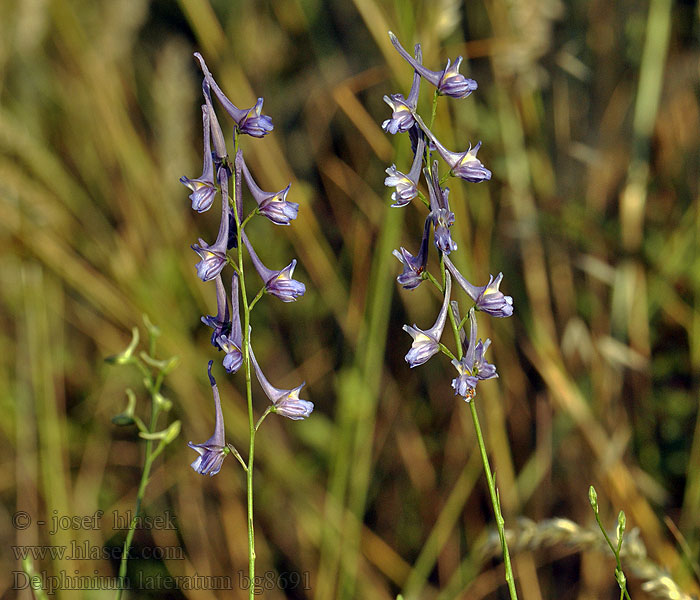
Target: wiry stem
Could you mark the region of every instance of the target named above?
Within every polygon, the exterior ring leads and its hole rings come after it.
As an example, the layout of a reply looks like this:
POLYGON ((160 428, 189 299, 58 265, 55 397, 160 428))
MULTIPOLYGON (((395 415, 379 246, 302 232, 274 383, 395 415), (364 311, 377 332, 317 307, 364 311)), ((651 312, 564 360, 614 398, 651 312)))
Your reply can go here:
MULTIPOLYGON (((240 284, 243 315, 243 338, 242 342, 243 362, 245 373, 247 402, 249 426, 249 450, 246 471, 247 504, 248 542, 249 572, 249 599, 254 600, 255 562, 256 557, 255 550, 253 511, 253 480, 254 448, 256 428, 253 411, 250 351, 250 306, 248 301, 243 264, 243 249, 242 238, 243 224, 240 219, 239 208, 235 203, 242 197, 237 187, 240 183, 239 170, 237 168, 233 180, 234 215, 236 224, 237 246, 237 257, 238 261, 237 270, 240 284)), ((238 152, 238 131, 236 130, 234 137, 234 158, 238 152)))
MULTIPOLYGON (((156 455, 153 451, 153 440, 147 439, 145 447, 145 453, 144 466, 137 494, 133 516, 123 545, 119 571, 119 579, 118 588, 115 595, 115 600, 121 600, 125 587, 129 553, 140 514, 142 503, 149 480, 151 468, 156 455)), ((148 429, 149 434, 155 431, 159 408, 156 397, 159 392, 162 381, 160 375, 154 383, 151 374, 146 371, 150 385, 148 387, 151 393, 151 417, 148 429)), ((140 362, 136 359, 135 364, 142 366, 140 362)))
POLYGON ((492 474, 482 434, 474 398, 468 402, 470 409, 475 429, 484 469, 488 484, 491 501, 493 508, 504 560, 505 573, 505 577, 508 587, 511 600, 517 600, 517 595, 507 542, 505 532, 504 520, 501 513, 499 497, 492 474))
MULTIPOLYGON (((487 480, 491 501, 493 508, 504 560, 505 576, 511 600, 518 600, 506 537, 504 520, 501 513, 499 496, 496 488, 482 434, 478 415, 475 404, 475 397, 467 400, 469 405, 476 433, 484 470, 487 480)), ((458 325, 452 310, 448 311, 457 347, 457 359, 462 360, 463 350, 459 332, 466 319, 458 325)), ((441 266, 443 281, 445 277, 445 269, 444 260, 441 255, 441 266)))

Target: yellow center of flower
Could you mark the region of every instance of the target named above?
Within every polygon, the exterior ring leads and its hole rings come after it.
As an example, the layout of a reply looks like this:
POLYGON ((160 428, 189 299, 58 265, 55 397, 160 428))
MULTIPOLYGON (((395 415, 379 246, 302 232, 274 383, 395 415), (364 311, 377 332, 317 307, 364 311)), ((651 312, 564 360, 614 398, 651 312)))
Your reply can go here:
POLYGON ((429 336, 426 335, 422 333, 419 333, 414 339, 414 344, 430 342, 432 341, 429 336))

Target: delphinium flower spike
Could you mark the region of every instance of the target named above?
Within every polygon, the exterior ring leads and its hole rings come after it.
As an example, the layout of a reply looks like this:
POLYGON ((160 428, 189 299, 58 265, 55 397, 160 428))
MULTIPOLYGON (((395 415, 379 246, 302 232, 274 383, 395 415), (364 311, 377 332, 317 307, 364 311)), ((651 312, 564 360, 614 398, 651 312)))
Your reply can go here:
MULTIPOLYGON (((415 326, 404 325, 404 330, 412 336, 413 342, 405 358, 411 368, 421 365, 440 352, 449 357, 458 374, 452 381, 453 390, 467 401, 476 432, 502 548, 507 582, 511 600, 517 600, 517 596, 497 490, 493 479, 474 401, 478 381, 498 377, 495 366, 488 362, 484 356, 491 342, 477 338, 477 311, 496 317, 507 317, 513 315, 513 299, 498 290, 504 275, 491 276, 488 283, 481 287, 474 286, 458 271, 449 256, 458 249, 451 232, 456 216, 450 209, 448 197, 449 189, 440 185, 448 174, 468 182, 481 182, 491 178, 491 173, 477 157, 481 142, 463 152, 450 152, 437 138, 417 112, 418 99, 412 96, 411 101, 399 105, 387 102, 393 109, 392 118, 383 123, 384 130, 393 133, 408 131, 415 158, 409 176, 399 173, 394 165, 388 169, 385 185, 395 187, 392 206, 404 206, 417 196, 421 165, 429 199, 429 213, 426 218, 420 250, 415 257, 404 249, 393 252, 403 266, 403 271, 396 279, 405 289, 413 290, 426 278, 443 292, 442 306, 433 327, 425 331, 415 326), (468 314, 469 330, 468 343, 457 300, 451 301, 453 277, 473 302, 468 314), (428 270, 429 233, 431 225, 440 269, 440 277, 433 276, 428 270), (456 348, 454 353, 440 341, 449 316, 456 348), (438 156, 443 160, 450 171, 440 178, 438 156)), ((448 61, 444 71, 432 71, 423 66, 418 53, 415 59, 406 52, 394 34, 389 32, 390 40, 399 53, 414 69, 414 86, 416 73, 436 87, 437 91, 433 96, 431 127, 437 110, 438 95, 465 98, 478 88, 476 82, 459 74, 461 56, 452 64, 448 61)))
MULTIPOLYGON (((308 417, 314 408, 312 403, 298 397, 303 385, 291 390, 277 389, 270 385, 253 355, 250 342, 252 334, 251 313, 265 292, 278 297, 285 302, 295 301, 305 293, 305 285, 292 278, 297 261, 278 271, 267 269, 256 253, 244 230, 252 218, 261 215, 276 225, 289 225, 297 216, 299 205, 286 199, 291 186, 275 193, 266 192, 259 187, 245 162, 240 144, 243 134, 259 139, 273 130, 271 118, 261 114, 263 102, 261 97, 251 109, 238 109, 223 92, 214 79, 201 55, 195 53, 204 76, 202 81, 204 146, 203 175, 195 181, 184 177, 180 180, 192 190, 190 197, 194 209, 201 213, 210 207, 218 188, 222 198, 221 217, 216 241, 211 246, 201 239, 192 247, 201 258, 196 267, 198 277, 204 281, 214 280, 216 284, 217 314, 202 317, 202 321, 212 329, 211 344, 224 351, 223 366, 228 374, 245 372, 249 436, 248 457, 246 462, 234 447, 226 443, 220 400, 210 361, 208 372, 214 395, 216 414, 215 432, 211 438, 202 444, 188 444, 200 454, 191 466, 199 473, 213 475, 219 472, 226 455, 232 452, 246 473, 249 571, 249 581, 255 581, 255 538, 253 528, 253 465, 256 432, 269 413, 275 412, 294 420, 308 417), (214 98, 234 121, 233 152, 230 158, 214 106, 214 98), (250 375, 254 369, 271 404, 256 421, 250 375), (264 286, 253 299, 249 298, 250 278, 246 279, 246 263, 253 266, 263 280, 264 286), (230 313, 222 272, 227 265, 232 268, 230 313), (244 211, 244 180, 254 204, 254 209, 244 211)), ((248 598, 254 600, 257 587, 250 585, 248 598)))
POLYGON ((190 466, 198 473, 211 476, 216 475, 220 470, 224 460, 231 451, 225 441, 225 434, 223 417, 218 389, 215 379, 211 373, 211 368, 214 361, 209 361, 208 366, 208 375, 212 388, 215 406, 215 427, 213 435, 206 441, 200 444, 194 444, 188 441, 188 446, 196 451, 200 454, 190 466))
POLYGON ((389 31, 389 35, 392 43, 402 57, 427 81, 437 88, 440 94, 459 99, 465 98, 478 88, 476 81, 465 77, 459 73, 459 68, 463 59, 460 55, 453 65, 450 64, 450 60, 448 58, 446 67, 441 71, 433 71, 426 68, 409 54, 402 46, 394 34, 389 31))

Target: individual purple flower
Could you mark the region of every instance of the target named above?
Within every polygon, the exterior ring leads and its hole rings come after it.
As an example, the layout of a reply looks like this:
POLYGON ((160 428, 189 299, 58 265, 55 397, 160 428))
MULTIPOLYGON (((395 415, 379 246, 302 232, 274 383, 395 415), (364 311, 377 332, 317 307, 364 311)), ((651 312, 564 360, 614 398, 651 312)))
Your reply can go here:
POLYGON ((193 191, 189 196, 192 205, 192 209, 200 213, 207 211, 211 206, 215 197, 216 191, 216 185, 214 181, 214 173, 211 149, 210 116, 207 106, 203 104, 202 108, 203 126, 204 148, 203 168, 202 175, 195 179, 190 179, 185 176, 180 178, 180 182, 193 191))
POLYGON ((232 315, 231 330, 229 334, 222 334, 217 340, 220 348, 226 353, 222 364, 228 373, 234 373, 238 371, 243 363, 242 346, 243 342, 239 308, 238 292, 239 288, 238 281, 238 276, 235 272, 232 278, 231 295, 232 315))
POLYGON ((391 32, 388 33, 392 43, 402 57, 425 79, 430 83, 435 86, 440 94, 459 99, 468 97, 478 86, 476 81, 465 77, 459 73, 459 68, 463 59, 460 55, 453 65, 450 64, 449 58, 445 69, 441 71, 435 71, 429 70, 412 57, 408 53, 401 45, 396 36, 391 32))
POLYGON ((292 302, 305 294, 305 286, 302 282, 297 281, 292 278, 297 261, 294 258, 291 263, 282 270, 276 271, 267 268, 258 257, 244 232, 241 232, 242 238, 248 250, 255 268, 264 283, 266 292, 277 297, 285 302, 292 302))
POLYGON ((446 149, 437 139, 434 135, 424 124, 421 119, 420 124, 422 129, 432 142, 437 151, 450 168, 452 174, 455 176, 470 182, 480 182, 491 179, 491 171, 484 167, 476 155, 481 146, 481 141, 474 147, 469 146, 467 150, 463 152, 452 152, 446 149))
POLYGON ((196 472, 205 475, 213 476, 220 471, 223 461, 230 452, 230 447, 226 444, 223 417, 218 389, 214 378, 211 373, 213 361, 209 361, 208 366, 208 373, 213 392, 215 407, 215 430, 212 436, 206 442, 199 444, 194 444, 188 441, 188 446, 200 454, 191 465, 196 472))
POLYGON ((445 265, 458 283, 472 299, 475 303, 476 309, 491 315, 491 316, 504 318, 513 315, 513 300, 511 296, 507 296, 500 292, 499 287, 503 277, 502 272, 495 278, 490 274, 489 281, 485 286, 478 287, 471 284, 457 269, 447 256, 445 256, 445 265))
POLYGON ((200 256, 201 260, 196 266, 198 277, 205 282, 215 278, 223 269, 227 261, 227 246, 229 238, 229 218, 228 195, 228 178, 226 170, 222 170, 220 173, 222 177, 221 183, 222 207, 222 212, 219 230, 217 238, 213 245, 209 245, 200 238, 199 243, 192 245, 192 249, 200 256))
POLYGON ((440 339, 446 322, 451 290, 451 279, 449 273, 446 273, 446 281, 444 298, 442 306, 435 323, 429 330, 423 331, 414 324, 413 326, 404 325, 403 329, 412 336, 413 340, 412 347, 404 358, 411 368, 424 364, 428 360, 440 350, 440 339))
POLYGON ((449 188, 441 188, 439 184, 438 173, 438 165, 436 160, 433 165, 432 174, 426 169, 424 171, 425 176, 428 183, 431 211, 429 216, 432 218, 434 226, 434 242, 437 248, 446 255, 453 251, 457 250, 457 244, 451 239, 450 229, 454 223, 455 219, 454 213, 450 211, 448 198, 449 192, 449 188))
POLYGON ((396 189, 392 194, 391 199, 394 201, 391 207, 402 207, 408 205, 418 194, 418 185, 425 147, 425 139, 421 136, 418 141, 413 163, 411 169, 407 175, 397 170, 396 166, 393 165, 385 171, 389 176, 385 178, 384 185, 388 187, 395 187, 396 189))
POLYGON ((298 212, 299 204, 285 200, 291 184, 279 192, 273 193, 263 191, 257 184, 253 178, 243 158, 242 152, 239 150, 236 157, 236 164, 240 166, 248 188, 258 205, 258 213, 266 217, 272 222, 279 225, 290 225, 291 220, 296 219, 298 212))
POLYGON ((478 380, 485 380, 498 377, 495 366, 487 362, 484 355, 491 343, 489 338, 484 343, 480 338, 477 342, 477 325, 474 309, 469 312, 470 326, 469 346, 461 361, 453 360, 452 363, 460 375, 452 381, 452 386, 455 390, 455 394, 462 396, 467 402, 474 397, 478 380))
POLYGON ((404 289, 411 290, 415 289, 423 280, 422 276, 425 270, 427 264, 429 233, 432 220, 429 216, 425 221, 423 236, 418 254, 415 257, 402 247, 398 250, 393 250, 393 255, 403 264, 404 268, 403 272, 397 277, 397 281, 404 289))
MULTIPOLYGON (((411 89, 407 98, 400 94, 385 95, 383 99, 392 108, 392 118, 385 120, 382 124, 383 131, 393 134, 400 132, 403 133, 410 130, 416 122, 413 115, 417 105, 420 87, 420 74, 415 70, 411 89)), ((420 44, 415 44, 415 61, 420 64, 422 63, 422 54, 420 44)))
POLYGON ((260 138, 265 136, 273 130, 273 125, 270 117, 261 114, 263 103, 263 98, 258 98, 256 104, 251 108, 246 111, 244 116, 238 121, 238 128, 241 133, 251 135, 249 136, 260 138))
POLYGON ((209 71, 201 54, 197 52, 194 55, 199 62, 207 83, 211 88, 226 111, 236 123, 238 132, 260 138, 271 132, 273 128, 272 121, 269 117, 261 114, 263 103, 263 98, 258 98, 257 103, 251 109, 239 109, 229 100, 220 88, 209 71))
POLYGON ((211 344, 216 348, 220 348, 218 338, 223 335, 228 335, 231 330, 231 323, 229 319, 228 304, 222 279, 220 274, 215 277, 217 301, 217 315, 209 315, 201 317, 201 321, 206 325, 212 328, 211 344))
POLYGON ((300 420, 304 418, 309 417, 314 407, 314 403, 299 398, 299 394, 306 382, 291 390, 279 389, 271 385, 263 373, 256 359, 251 346, 250 351, 250 356, 258 380, 266 395, 272 403, 272 411, 283 416, 293 420, 300 420))

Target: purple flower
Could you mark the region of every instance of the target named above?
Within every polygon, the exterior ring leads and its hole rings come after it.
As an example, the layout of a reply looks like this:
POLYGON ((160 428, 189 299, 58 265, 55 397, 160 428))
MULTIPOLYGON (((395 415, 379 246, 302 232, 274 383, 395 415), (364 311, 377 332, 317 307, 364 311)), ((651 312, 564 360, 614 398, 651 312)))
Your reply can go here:
POLYGON ((474 309, 469 312, 470 326, 469 348, 461 361, 453 360, 452 363, 460 375, 452 381, 452 386, 455 390, 455 394, 462 396, 467 402, 475 396, 477 381, 498 377, 495 366, 485 361, 484 354, 492 342, 488 339, 483 343, 481 339, 477 340, 477 325, 474 309))
POLYGON ((427 169, 423 171, 429 183, 428 187, 429 191, 431 212, 429 216, 433 219, 434 229, 434 242, 437 248, 447 256, 451 251, 457 250, 457 245, 451 238, 450 229, 456 219, 454 213, 450 211, 448 198, 449 192, 449 188, 442 189, 439 184, 438 173, 438 165, 436 160, 433 164, 432 176, 427 169))
POLYGON ((261 114, 263 99, 259 97, 255 106, 249 109, 239 109, 229 100, 220 88, 209 71, 203 58, 199 53, 193 54, 199 62, 207 83, 211 88, 226 111, 236 123, 238 132, 260 138, 271 132, 273 127, 270 117, 261 114))
POLYGON ((411 368, 424 364, 428 360, 439 351, 440 339, 445 326, 451 290, 451 279, 449 273, 446 273, 446 282, 444 298, 442 306, 435 323, 429 330, 424 331, 418 328, 415 324, 412 326, 404 325, 403 329, 412 336, 413 340, 412 347, 404 358, 411 368))
POLYGON ((212 205, 216 192, 216 186, 214 180, 214 173, 211 149, 210 119, 207 105, 202 106, 204 149, 203 168, 202 175, 196 179, 190 179, 185 176, 180 178, 180 182, 193 191, 189 196, 192 204, 192 209, 201 213, 207 211, 212 205))
POLYGON ((232 278, 231 296, 232 314, 231 330, 229 335, 223 334, 218 337, 218 344, 226 354, 223 360, 223 365, 228 373, 234 373, 239 370, 243 362, 242 347, 242 330, 239 309, 238 291, 239 287, 238 282, 238 276, 235 272, 232 278))
POLYGON ((314 406, 312 402, 304 400, 299 398, 300 391, 305 384, 305 382, 293 389, 289 390, 279 389, 272 386, 263 373, 256 359, 251 346, 250 354, 257 378, 263 390, 273 405, 272 411, 283 416, 293 420, 300 420, 309 416, 313 410, 314 406))
POLYGON ((213 245, 209 245, 200 238, 199 243, 192 245, 192 249, 200 256, 201 260, 196 266, 198 277, 204 281, 208 281, 215 278, 223 269, 227 261, 227 247, 229 235, 228 179, 227 170, 223 170, 219 172, 222 177, 221 184, 222 212, 219 230, 217 238, 213 245))
POLYGON ((216 348, 220 348, 218 341, 219 336, 226 335, 231 332, 231 323, 229 319, 228 304, 222 279, 220 274, 215 277, 217 300, 217 315, 209 315, 201 317, 201 321, 206 325, 212 328, 213 332, 211 338, 211 344, 216 348))
POLYGON ((470 146, 465 152, 452 152, 446 149, 425 126, 421 121, 421 127, 425 133, 430 139, 438 152, 448 165, 453 175, 470 182, 480 182, 491 179, 491 171, 485 168, 481 162, 476 156, 481 145, 481 141, 473 148, 470 146))
POLYGON ((425 221, 423 236, 418 254, 414 257, 405 248, 401 247, 400 251, 394 250, 393 255, 403 264, 404 268, 403 272, 397 277, 397 282, 408 290, 414 290, 422 281, 427 262, 429 234, 432 221, 429 216, 425 221))
POLYGON ((475 303, 476 309, 482 311, 495 317, 510 317, 513 313, 513 300, 511 296, 506 296, 498 290, 504 274, 500 273, 495 279, 491 274, 489 277, 489 282, 484 286, 479 287, 473 285, 464 278, 447 256, 445 256, 445 265, 458 283, 472 299, 475 303))
POLYGON ((267 293, 275 296, 285 302, 292 302, 305 294, 305 285, 302 283, 293 279, 292 276, 297 262, 294 258, 291 263, 282 270, 276 271, 267 268, 258 257, 244 232, 240 234, 248 250, 255 268, 264 283, 267 293))
POLYGON ((435 86, 440 94, 459 99, 465 98, 478 88, 478 84, 472 79, 466 78, 459 73, 459 68, 463 59, 460 55, 451 67, 449 58, 445 70, 439 71, 435 71, 429 70, 408 54, 393 33, 389 31, 389 36, 392 43, 402 57, 425 79, 430 83, 435 86))
POLYGON ((239 149, 236 159, 236 165, 240 167, 245 178, 248 188, 258 205, 258 213, 263 215, 275 224, 282 225, 290 225, 291 220, 296 219, 298 212, 299 204, 285 200, 291 184, 282 190, 276 193, 264 192, 257 184, 253 178, 243 158, 241 151, 239 149))
MULTIPOLYGON (((407 99, 401 94, 392 94, 390 97, 385 95, 383 99, 392 108, 392 117, 381 124, 384 131, 393 134, 399 132, 403 133, 411 129, 415 123, 413 113, 417 107, 420 85, 420 74, 415 70, 412 86, 407 99)), ((415 44, 415 61, 420 64, 422 63, 422 54, 420 44, 415 44)))
POLYGON ((208 373, 213 392, 215 407, 215 430, 213 435, 208 440, 201 444, 194 444, 188 441, 188 446, 200 454, 191 465, 196 472, 205 475, 213 476, 219 472, 225 457, 229 454, 230 449, 225 440, 224 424, 218 389, 214 378, 211 373, 213 361, 209 361, 208 366, 208 373))
POLYGON ((226 254, 225 250, 219 250, 216 244, 212 245, 208 245, 205 241, 199 238, 199 243, 191 246, 194 251, 199 255, 201 259, 196 266, 197 274, 200 279, 205 282, 211 280, 221 273, 226 263, 226 254))
POLYGON ((394 202, 391 207, 403 207, 410 203, 412 199, 418 195, 418 188, 417 188, 425 147, 425 140, 421 135, 418 142, 414 159, 411 169, 407 175, 397 170, 395 165, 393 165, 385 171, 389 176, 385 178, 384 185, 388 187, 394 187, 396 188, 391 197, 394 202))

